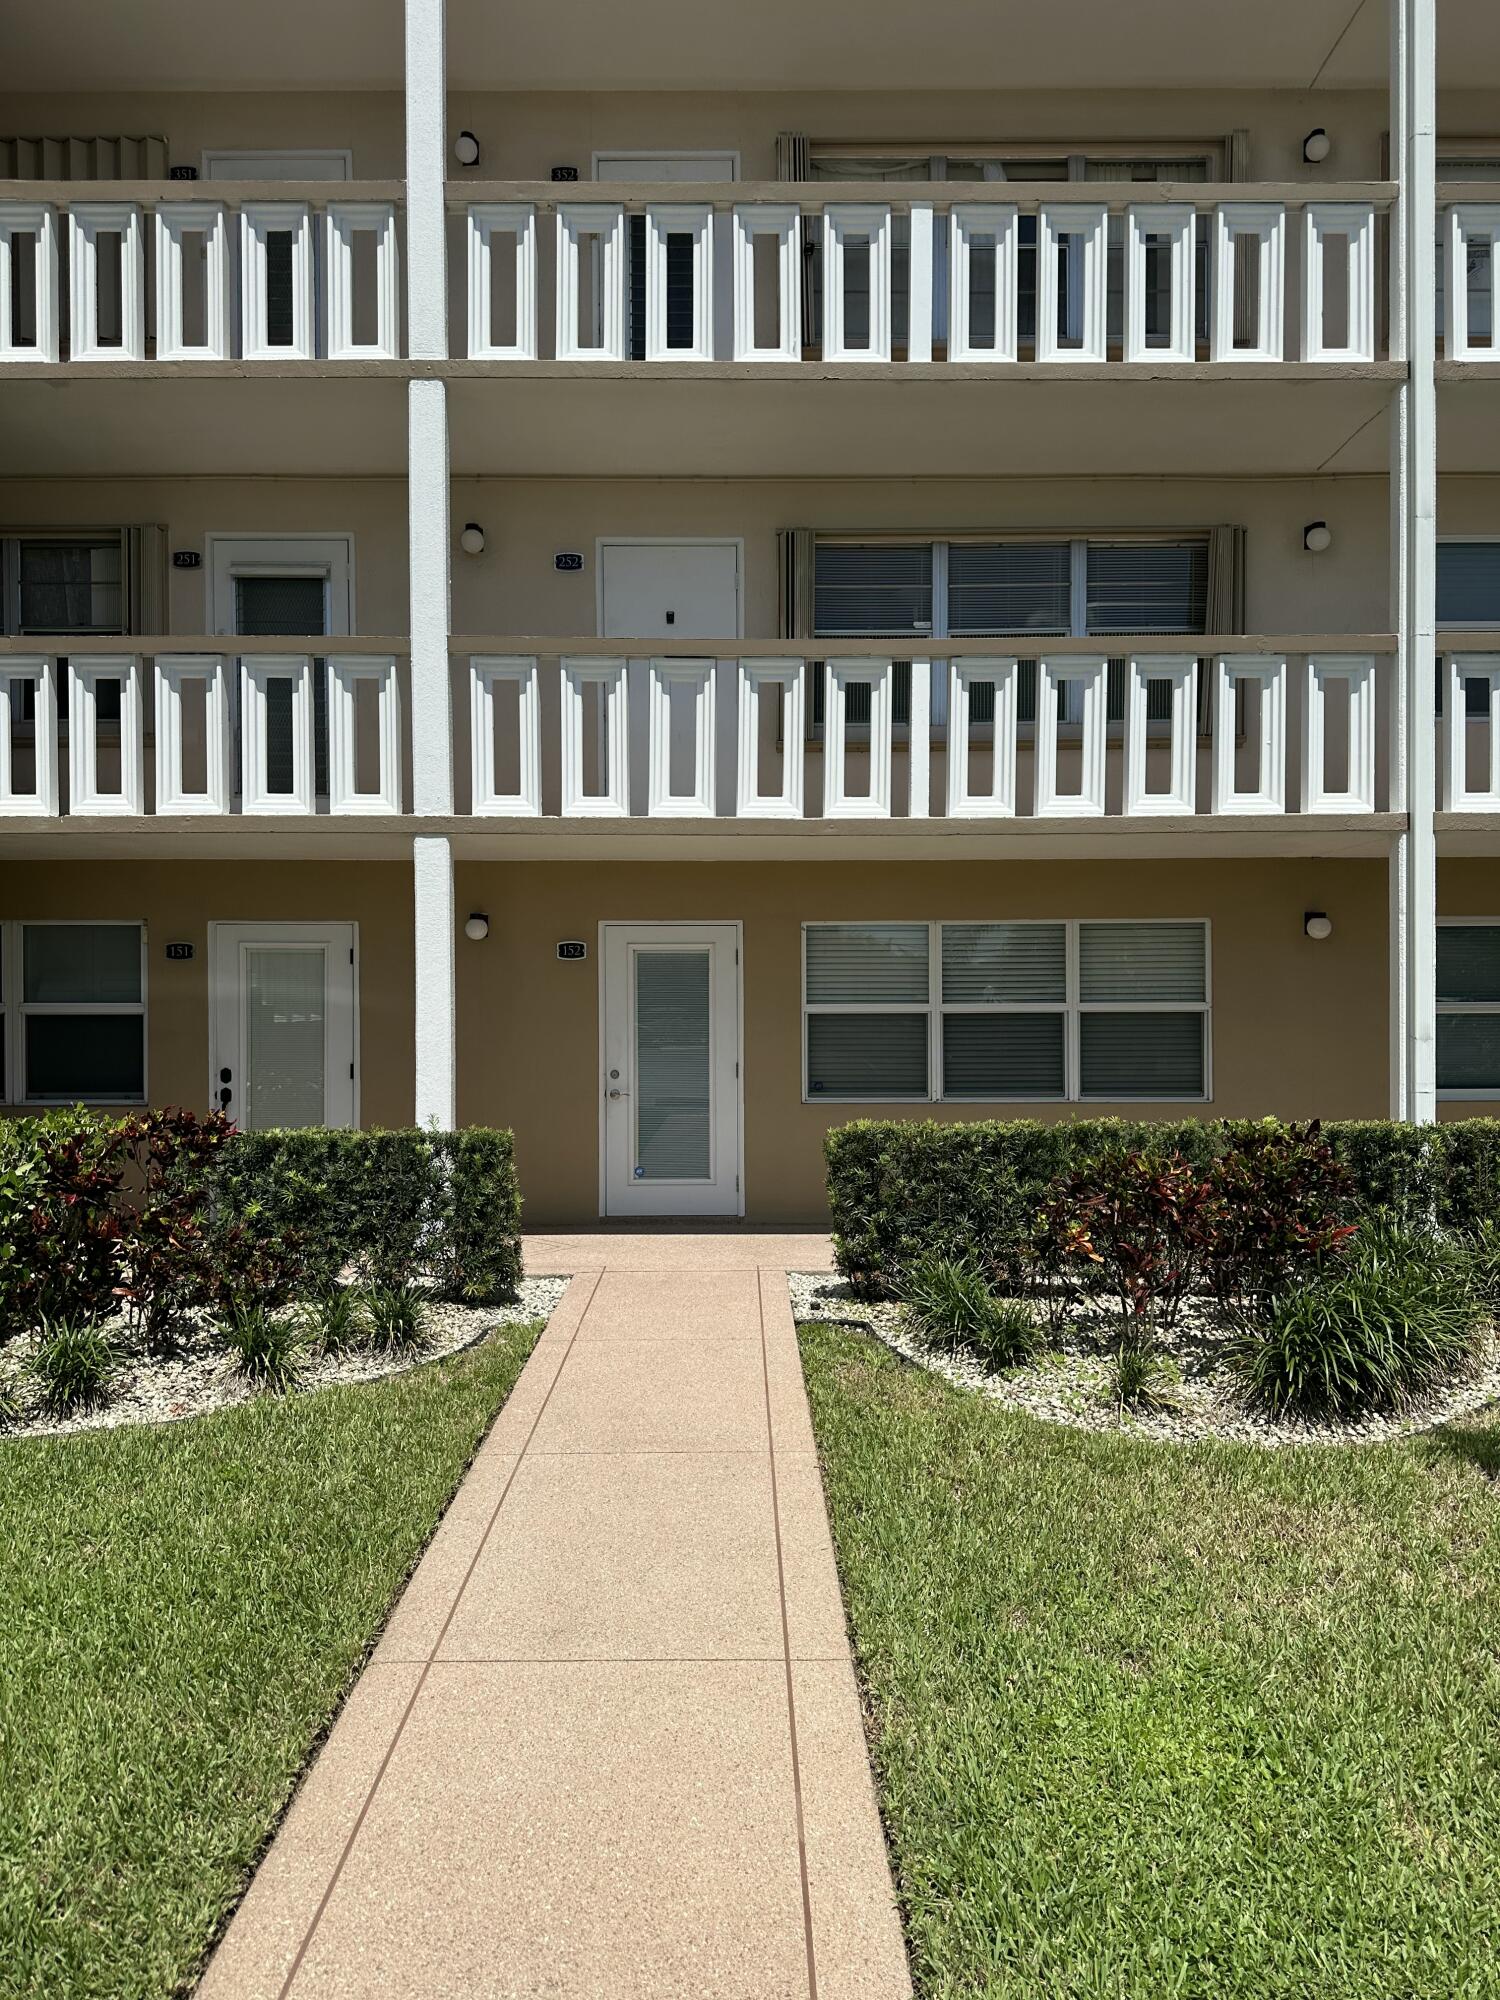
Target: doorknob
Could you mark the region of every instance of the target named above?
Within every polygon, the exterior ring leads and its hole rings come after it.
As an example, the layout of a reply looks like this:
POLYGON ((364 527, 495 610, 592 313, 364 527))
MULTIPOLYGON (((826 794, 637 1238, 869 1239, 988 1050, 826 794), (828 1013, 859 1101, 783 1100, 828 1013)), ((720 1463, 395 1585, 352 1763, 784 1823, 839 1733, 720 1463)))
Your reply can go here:
POLYGON ((621 1098, 630 1094, 616 1087, 611 1087, 608 1092, 608 1097, 612 1100, 621 1098))

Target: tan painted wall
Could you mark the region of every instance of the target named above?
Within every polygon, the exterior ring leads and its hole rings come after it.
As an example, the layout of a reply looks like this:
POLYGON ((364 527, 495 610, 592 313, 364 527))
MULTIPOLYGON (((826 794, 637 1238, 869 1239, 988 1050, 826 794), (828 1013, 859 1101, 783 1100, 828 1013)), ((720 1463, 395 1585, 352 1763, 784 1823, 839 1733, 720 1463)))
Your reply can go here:
POLYGON ((363 1122, 369 1125, 409 1124, 413 1115, 413 958, 411 869, 403 863, 309 863, 101 862, 8 865, 0 898, 0 914, 7 918, 138 919, 147 925, 147 1055, 151 1101, 204 1108, 209 1084, 208 922, 215 921, 291 920, 356 922, 360 930, 360 1097, 363 1122), (167 941, 193 942, 196 956, 189 962, 168 962, 163 953, 167 941))
MULTIPOLYGON (((1382 1116, 1386 1108, 1386 869, 1382 863, 1304 861, 1230 863, 1072 864, 606 866, 459 864, 456 907, 487 911, 492 933, 482 945, 458 939, 461 1119, 514 1125, 529 1221, 586 1221, 598 1211, 598 924, 603 920, 742 920, 744 927, 746 1193, 751 1217, 773 1223, 813 1218, 822 1211, 820 1138, 829 1126, 862 1115, 904 1115, 899 1107, 801 1103, 800 924, 809 920, 1094 916, 1207 917, 1212 923, 1214 1101, 1204 1115, 1382 1116), (1310 907, 1336 914, 1335 938, 1317 946, 1302 935, 1302 913, 1310 907), (553 946, 562 937, 591 941, 586 964, 558 963, 553 946)), ((1183 1115, 1183 1106, 1089 1105, 1088 1114, 1183 1115)), ((986 1115, 987 1106, 924 1106, 910 1115, 968 1119, 986 1115)), ((1063 1107, 1035 1107, 1037 1116, 1069 1116, 1063 1107)))

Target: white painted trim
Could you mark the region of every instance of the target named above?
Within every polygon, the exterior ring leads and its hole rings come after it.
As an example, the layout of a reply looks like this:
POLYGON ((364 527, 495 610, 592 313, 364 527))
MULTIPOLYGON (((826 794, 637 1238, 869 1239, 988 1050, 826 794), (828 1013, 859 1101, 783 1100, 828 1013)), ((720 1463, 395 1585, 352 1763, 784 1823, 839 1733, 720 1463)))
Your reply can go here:
POLYGON ((60 313, 57 215, 51 204, 4 201, 0 203, 0 364, 27 362, 57 363, 60 353, 60 313), (33 236, 33 287, 36 314, 35 345, 16 345, 13 340, 12 253, 16 236, 33 236))
POLYGON ((26 1092, 27 1053, 26 1026, 32 1014, 64 1015, 85 1022, 94 1018, 129 1017, 142 1021, 142 1089, 135 1094, 92 1092, 87 1101, 99 1105, 139 1105, 150 1101, 150 1042, 148 1024, 148 927, 142 919, 70 917, 0 921, 0 938, 4 961, 0 971, 0 1006, 6 1015, 0 1040, 4 1053, 5 1086, 0 1101, 16 1109, 77 1103, 77 1091, 50 1094, 26 1092), (24 986, 25 932, 61 926, 95 929, 131 929, 138 933, 140 974, 139 999, 131 1002, 26 1002, 24 986))
MULTIPOLYGON (((595 536, 595 587, 597 628, 600 636, 606 636, 605 569, 604 555, 607 549, 656 548, 729 548, 735 553, 735 638, 744 638, 744 606, 745 540, 743 536, 633 536, 610 534, 595 536)), ((628 634, 648 641, 653 634, 628 634)), ((708 634, 689 634, 695 638, 708 638, 708 634)))
POLYGON ((1196 806, 1197 725, 1197 660, 1189 656, 1141 655, 1127 660, 1125 693, 1123 813, 1133 817, 1156 817, 1192 814, 1196 806), (1167 680, 1171 690, 1168 751, 1169 781, 1165 792, 1147 790, 1149 681, 1167 680))
POLYGON ((704 204, 650 203, 646 210, 645 251, 645 357, 647 361, 710 361, 714 359, 714 291, 712 279, 713 210, 704 204), (692 337, 686 348, 668 344, 668 238, 673 235, 686 235, 692 243, 692 337))
POLYGON ((246 945, 322 947, 325 953, 325 1032, 324 1123, 335 1128, 356 1128, 360 1120, 360 940, 358 923, 260 920, 247 922, 212 920, 207 925, 209 1032, 209 1106, 219 1108, 221 1088, 230 1088, 229 1115, 240 1118, 239 1101, 246 1074, 242 968, 246 945), (220 1072, 227 1066, 231 1072, 230 1085, 221 1087, 220 1072))
POLYGON ((396 815, 402 811, 401 759, 402 741, 400 687, 396 659, 392 656, 330 654, 327 658, 328 787, 330 814, 396 815), (377 688, 377 742, 375 748, 378 783, 373 793, 358 790, 357 688, 366 682, 377 688))
POLYGON ((827 362, 889 363, 892 349, 892 223, 889 205, 830 203, 823 212, 823 359, 827 362), (845 258, 850 237, 867 237, 869 249, 869 322, 867 347, 852 348, 847 344, 845 258))
POLYGON ((1308 657, 1302 681, 1300 807, 1303 812, 1371 812, 1375 811, 1376 711, 1376 662, 1373 656, 1308 657), (1342 789, 1325 785, 1328 691, 1334 683, 1347 686, 1348 718, 1346 784, 1342 789))
POLYGON ((1214 362, 1281 362, 1284 352, 1285 294, 1285 211, 1277 204, 1221 203, 1214 211, 1211 269, 1211 322, 1210 359, 1214 362), (1242 237, 1259 243, 1258 314, 1254 344, 1246 347, 1235 346, 1235 242, 1242 237))
POLYGON ((619 361, 624 359, 624 296, 626 269, 624 212, 620 204, 564 202, 556 210, 555 321, 555 354, 557 359, 619 361), (594 300, 600 337, 597 344, 583 342, 579 336, 579 308, 582 295, 582 246, 585 238, 598 239, 598 255, 591 254, 596 287, 594 300))
MULTIPOLYGON (((418 836, 413 841, 413 894, 415 989, 414 1026, 415 1053, 414 1116, 417 1125, 449 1131, 457 1126, 456 952, 456 914, 452 848, 447 837, 418 836)), ((494 936, 485 943, 490 951, 502 948, 494 936)))
POLYGON ((1010 206, 959 205, 951 210, 949 256, 948 357, 950 361, 1012 363, 1018 360, 1019 286, 1019 238, 1017 209, 1010 206), (990 242, 995 266, 995 320, 993 344, 987 348, 973 345, 970 309, 973 261, 977 245, 990 242))
POLYGON ((801 216, 795 204, 759 205, 738 203, 733 212, 733 329, 732 356, 735 361, 801 361, 801 216), (776 341, 768 347, 756 344, 757 298, 755 251, 756 238, 771 236, 777 240, 778 302, 778 328, 776 341))
POLYGON ((908 310, 907 361, 914 364, 930 363, 932 356, 934 306, 934 258, 936 223, 931 203, 913 202, 908 215, 908 310))
POLYGON ((230 812, 233 794, 231 693, 224 655, 158 655, 155 661, 155 808, 158 816, 221 815, 230 812), (184 786, 183 688, 193 680, 204 683, 205 789, 189 793, 184 786))
POLYGON ((648 754, 648 812, 651 817, 713 817, 716 810, 716 678, 713 661, 653 658, 649 667, 648 754), (672 689, 687 688, 692 695, 694 772, 692 789, 685 794, 671 791, 672 689))
POLYGON ((471 358, 531 360, 538 353, 537 266, 536 208, 528 204, 475 204, 468 209, 466 221, 468 305, 467 352, 471 358), (514 235, 515 342, 496 342, 492 311, 494 237, 514 235))
POLYGON ((1304 361, 1331 362, 1370 362, 1374 360, 1375 252, 1374 210, 1370 204, 1326 203, 1309 205, 1303 210, 1302 335, 1301 354, 1304 361), (1328 241, 1346 239, 1347 339, 1340 345, 1326 339, 1324 265, 1328 241))
POLYGON ((591 157, 591 175, 594 180, 622 179, 632 181, 649 181, 654 177, 640 169, 643 163, 659 160, 699 162, 704 170, 700 178, 706 181, 739 179, 741 155, 737 149, 683 149, 661 148, 631 149, 609 148, 594 150, 591 157), (625 173, 613 173, 616 162, 628 168, 625 173), (719 173, 717 163, 723 161, 729 168, 728 173, 719 173))
POLYGON ((1014 817, 1016 811, 1019 659, 1015 657, 987 659, 966 658, 950 660, 947 759, 947 815, 954 818, 1014 817), (968 783, 973 685, 987 682, 994 685, 994 715, 991 785, 987 793, 974 792, 968 783))
POLYGON ((471 813, 481 816, 538 816, 542 811, 540 713, 538 660, 533 656, 475 656, 470 659, 471 813), (501 681, 517 685, 518 759, 518 789, 511 794, 497 791, 495 745, 495 688, 501 681))
POLYGON ((890 818, 891 812, 893 749, 893 665, 889 659, 838 658, 826 662, 823 818, 890 818), (871 718, 868 740, 870 787, 866 795, 851 794, 846 790, 847 718, 848 691, 855 684, 869 684, 871 718))
POLYGON ((804 813, 804 697, 805 663, 801 658, 756 658, 739 661, 739 713, 736 804, 738 816, 753 818, 802 818, 804 813), (765 686, 779 686, 782 691, 782 786, 775 796, 760 793, 759 692, 765 686))
POLYGON ((404 0, 405 149, 407 253, 407 321, 409 352, 414 359, 446 359, 448 354, 448 308, 446 204, 447 144, 447 58, 444 0, 404 0))
POLYGON ((621 659, 572 657, 561 659, 561 811, 568 817, 615 817, 629 814, 629 706, 627 694, 627 662, 621 659), (601 795, 585 792, 585 686, 599 685, 604 742, 599 746, 600 773, 605 787, 601 795))
POLYGON ((156 360, 226 360, 232 353, 233 327, 231 274, 227 214, 223 204, 162 201, 155 209, 156 305, 156 360), (185 327, 184 238, 191 235, 204 236, 204 341, 190 344, 185 327))
POLYGON ((1103 203, 1044 204, 1038 209, 1037 260, 1036 355, 1037 362, 1083 363, 1104 362, 1107 358, 1107 211, 1103 203), (1068 237, 1077 241, 1081 248, 1069 268, 1077 268, 1081 296, 1078 301, 1077 345, 1060 345, 1058 338, 1059 290, 1059 247, 1068 237))
POLYGON ((295 202, 249 202, 240 209, 241 357, 247 360, 282 361, 317 357, 316 294, 313 223, 308 204, 295 202), (272 234, 291 234, 291 340, 286 343, 271 343, 269 315, 268 240, 272 234))
POLYGON ((1500 654, 1449 654, 1444 657, 1441 681, 1441 809, 1452 812, 1500 811, 1500 654), (1487 784, 1471 789, 1468 782, 1466 681, 1487 682, 1487 784))
POLYGON ((348 148, 217 148, 204 150, 200 157, 200 169, 203 180, 327 179, 336 181, 353 179, 353 153, 348 148), (337 165, 339 173, 308 172, 309 164, 317 169, 337 165), (283 174, 267 174, 264 169, 273 163, 288 170, 283 174))
POLYGON ((1448 359, 1490 362, 1500 361, 1500 204, 1455 204, 1449 208, 1445 233, 1445 302, 1447 316, 1444 351, 1448 359), (1470 245, 1484 245, 1489 250, 1489 291, 1491 344, 1480 346, 1472 345, 1469 334, 1469 293, 1467 259, 1470 245))
POLYGON ((314 715, 311 656, 245 654, 240 655, 241 777, 241 807, 243 814, 280 816, 311 815, 315 810, 314 715), (288 793, 272 793, 269 788, 269 743, 268 730, 269 684, 283 679, 291 684, 292 744, 292 784, 288 793))
POLYGON ((1125 217, 1123 355, 1125 362, 1188 363, 1196 360, 1195 212, 1190 203, 1130 206, 1125 217), (1148 341, 1146 289, 1148 238, 1166 238, 1170 289, 1169 334, 1164 345, 1153 345, 1148 341))
POLYGON ((408 384, 408 524, 412 809, 417 816, 446 816, 454 810, 452 700, 450 655, 452 547, 450 517, 449 442, 445 384, 440 380, 414 380, 408 384))
POLYGON ((70 817, 140 815, 144 810, 144 728, 141 663, 137 656, 122 654, 73 657, 68 661, 68 756, 69 778, 68 810, 70 817), (120 682, 119 764, 120 788, 114 793, 99 789, 98 687, 102 680, 120 682))
POLYGON ((1064 656, 1038 659, 1035 738, 1033 817, 1103 816, 1105 808, 1108 658, 1064 656), (1058 787, 1059 694, 1073 686, 1080 690, 1081 729, 1079 739, 1080 791, 1066 794, 1058 787))
POLYGON ((399 358, 401 351, 401 309, 400 264, 394 204, 382 202, 331 202, 325 216, 325 264, 327 299, 327 354, 329 359, 366 359, 399 358), (356 311, 353 238, 360 233, 373 233, 376 239, 375 278, 375 341, 358 342, 354 334, 356 311))
POLYGON ((55 660, 52 656, 13 656, 0 659, 0 816, 55 817, 59 812, 59 726, 55 660), (34 686, 34 725, 35 789, 28 793, 14 790, 16 690, 34 686))
POLYGON ((1259 655, 1220 656, 1214 663, 1212 771, 1210 811, 1215 814, 1283 814, 1286 810, 1287 720, 1287 663, 1285 658, 1259 655), (1241 684, 1260 688, 1258 736, 1256 741, 1259 775, 1255 788, 1241 791, 1235 778, 1237 691, 1241 684))
POLYGON ((69 207, 69 360, 75 362, 142 360, 145 353, 144 244, 142 210, 135 203, 85 202, 69 207), (103 235, 120 236, 121 314, 121 343, 117 346, 100 344, 98 337, 98 243, 103 235))

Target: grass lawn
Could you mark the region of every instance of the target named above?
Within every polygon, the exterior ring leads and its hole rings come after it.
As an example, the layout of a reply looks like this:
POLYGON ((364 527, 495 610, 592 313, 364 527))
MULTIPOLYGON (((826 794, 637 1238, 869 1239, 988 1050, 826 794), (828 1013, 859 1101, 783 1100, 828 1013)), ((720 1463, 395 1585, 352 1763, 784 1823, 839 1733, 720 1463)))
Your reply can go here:
POLYGON ((924 1999, 1228 2000, 1443 2000, 1500 1994, 1500 1416, 1382 1448, 1165 1447, 1042 1424, 947 1387, 858 1333, 804 1329, 803 1354, 918 1992, 924 1999))
POLYGON ((257 1402, 188 1422, 0 1444, 0 1995, 164 1997, 186 1990, 288 1798, 310 1749, 349 1687, 373 1634, 530 1351, 537 1327, 507 1327, 467 1354, 392 1379, 257 1402))

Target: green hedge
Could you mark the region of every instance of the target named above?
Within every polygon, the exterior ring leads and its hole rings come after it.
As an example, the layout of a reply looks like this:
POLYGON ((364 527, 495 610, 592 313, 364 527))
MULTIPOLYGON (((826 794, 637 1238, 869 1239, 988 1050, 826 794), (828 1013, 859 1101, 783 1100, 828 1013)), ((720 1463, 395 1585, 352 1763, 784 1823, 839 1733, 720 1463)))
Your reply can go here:
MULTIPOLYGON (((1014 1261, 1051 1180, 1093 1155, 1115 1150, 1177 1151, 1205 1163, 1243 1123, 1190 1120, 1165 1122, 1104 1119, 1044 1124, 1028 1120, 946 1124, 932 1121, 862 1120, 831 1130, 826 1139, 827 1181, 838 1267, 856 1289, 874 1295, 890 1293, 913 1258, 929 1250, 952 1257, 971 1250, 1001 1268, 1014 1261)), ((1430 1216, 1445 1228, 1468 1230, 1484 1218, 1500 1218, 1500 1121, 1476 1120, 1421 1127, 1382 1121, 1324 1123, 1321 1132, 1350 1170, 1361 1205, 1391 1208, 1408 1221, 1430 1216)))
POLYGON ((295 1233, 317 1276, 328 1280, 350 1261, 397 1281, 425 1274, 448 1299, 489 1304, 512 1296, 521 1274, 519 1191, 511 1132, 473 1127, 451 1133, 413 1129, 273 1131, 237 1134, 212 1170, 211 1203, 216 1224, 246 1223, 256 1234, 295 1233))

